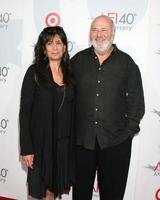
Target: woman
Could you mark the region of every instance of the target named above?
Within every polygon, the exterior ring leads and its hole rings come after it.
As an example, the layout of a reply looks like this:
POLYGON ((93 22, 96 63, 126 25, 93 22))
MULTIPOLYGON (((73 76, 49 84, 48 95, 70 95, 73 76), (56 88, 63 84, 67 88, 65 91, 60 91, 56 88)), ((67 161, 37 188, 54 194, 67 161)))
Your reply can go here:
POLYGON ((34 60, 32 65, 28 69, 25 75, 23 82, 21 94, 20 113, 20 140, 21 154, 23 163, 28 169, 28 187, 29 193, 32 197, 41 199, 52 200, 64 193, 69 192, 73 179, 73 116, 74 98, 73 83, 70 68, 70 62, 67 47, 67 38, 64 31, 61 27, 58 26, 54 27, 46 27, 40 34, 34 49, 34 60))

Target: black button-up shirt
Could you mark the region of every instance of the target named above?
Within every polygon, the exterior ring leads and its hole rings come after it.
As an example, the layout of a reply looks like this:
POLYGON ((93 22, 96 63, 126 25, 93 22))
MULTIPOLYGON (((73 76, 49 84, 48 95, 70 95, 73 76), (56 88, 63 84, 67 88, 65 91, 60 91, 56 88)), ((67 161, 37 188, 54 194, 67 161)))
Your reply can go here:
POLYGON ((71 59, 71 63, 76 83, 76 126, 77 144, 89 149, 94 149, 96 137, 101 149, 118 144, 124 141, 128 137, 133 136, 140 131, 139 124, 144 112, 144 100, 141 77, 139 69, 131 57, 127 54, 121 51, 113 44, 114 48, 110 56, 100 65, 98 58, 94 52, 93 46, 78 53, 71 59))

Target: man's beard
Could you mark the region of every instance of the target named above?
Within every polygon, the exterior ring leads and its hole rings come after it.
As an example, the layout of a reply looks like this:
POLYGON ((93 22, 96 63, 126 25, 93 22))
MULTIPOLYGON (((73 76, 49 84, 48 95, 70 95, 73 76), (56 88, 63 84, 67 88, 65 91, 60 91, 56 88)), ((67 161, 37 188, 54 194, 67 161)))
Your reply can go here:
POLYGON ((91 43, 93 46, 96 52, 97 51, 98 53, 102 53, 108 51, 108 49, 112 46, 113 40, 113 39, 109 40, 106 40, 99 44, 98 43, 96 40, 92 40, 91 43))

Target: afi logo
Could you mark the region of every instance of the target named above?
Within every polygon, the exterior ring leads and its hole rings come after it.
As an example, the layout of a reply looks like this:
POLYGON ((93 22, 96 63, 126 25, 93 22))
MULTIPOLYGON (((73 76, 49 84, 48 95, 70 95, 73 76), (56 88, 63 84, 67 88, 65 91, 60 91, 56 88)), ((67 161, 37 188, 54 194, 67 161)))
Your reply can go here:
POLYGON ((132 25, 135 21, 135 19, 137 15, 136 13, 125 13, 121 14, 117 12, 108 12, 107 15, 109 17, 113 20, 115 24, 119 24, 118 23, 122 25, 132 25))
POLYGON ((160 176, 160 160, 155 167, 154 170, 155 174, 154 172, 154 176, 160 176))
POLYGON ((160 171, 160 160, 155 167, 154 171, 160 171))
POLYGON ((0 183, 5 183, 6 181, 7 176, 8 172, 8 169, 3 168, 1 169, 0 170, 0 183))
POLYGON ((0 170, 0 177, 5 178, 7 177, 8 169, 3 168, 1 169, 0 170))
POLYGON ((153 171, 154 172, 154 176, 160 176, 160 161, 157 161, 159 162, 155 165, 149 165, 145 167, 153 171))

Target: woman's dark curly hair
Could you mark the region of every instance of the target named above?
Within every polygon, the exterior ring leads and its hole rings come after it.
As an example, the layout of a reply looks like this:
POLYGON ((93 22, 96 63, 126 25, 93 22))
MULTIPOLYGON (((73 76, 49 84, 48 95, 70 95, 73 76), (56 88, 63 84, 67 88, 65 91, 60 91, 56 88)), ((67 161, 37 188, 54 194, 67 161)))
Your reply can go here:
POLYGON ((66 47, 61 61, 60 66, 62 70, 63 76, 63 82, 68 85, 68 84, 72 83, 71 73, 70 66, 70 60, 68 50, 68 44, 67 37, 62 27, 58 26, 54 26, 56 27, 48 27, 43 29, 38 38, 38 40, 35 46, 34 51, 34 57, 33 64, 35 64, 36 70, 36 82, 39 84, 46 84, 47 80, 46 79, 46 75, 45 73, 46 69, 49 65, 49 61, 45 53, 45 47, 47 43, 50 39, 56 35, 58 35, 60 38, 62 42, 66 47))

